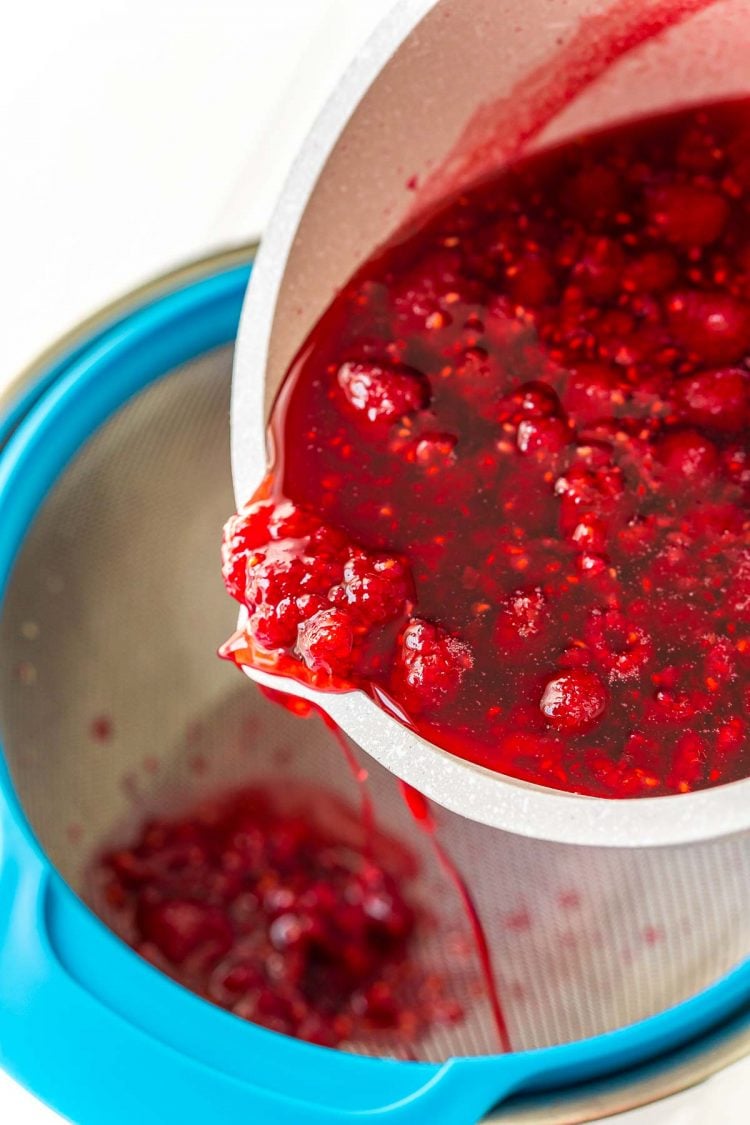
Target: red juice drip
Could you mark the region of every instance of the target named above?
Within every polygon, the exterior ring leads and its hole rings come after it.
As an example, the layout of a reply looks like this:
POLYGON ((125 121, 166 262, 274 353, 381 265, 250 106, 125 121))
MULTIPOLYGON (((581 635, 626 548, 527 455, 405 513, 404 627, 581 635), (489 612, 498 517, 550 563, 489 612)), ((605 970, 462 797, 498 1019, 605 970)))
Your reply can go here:
POLYGON ((365 836, 366 849, 370 848, 376 834, 376 822, 373 803, 368 786, 368 773, 358 760, 345 735, 331 717, 320 706, 298 696, 259 685, 260 690, 268 699, 299 717, 307 718, 314 714, 331 733, 342 753, 348 770, 358 787, 362 820, 365 836))
POLYGON ((501 1049, 505 1053, 513 1052, 507 1024, 500 999, 485 931, 469 888, 455 864, 438 840, 435 823, 427 799, 418 791, 404 782, 399 783, 406 804, 416 824, 430 839, 433 850, 440 865, 453 884, 458 894, 470 927, 491 1007, 501 1049))
POLYGON ((375 836, 376 830, 376 823, 373 800, 368 787, 368 771, 362 766, 343 732, 331 717, 321 708, 316 708, 321 720, 332 735, 340 749, 349 770, 359 789, 361 812, 365 835, 366 847, 370 847, 375 836))

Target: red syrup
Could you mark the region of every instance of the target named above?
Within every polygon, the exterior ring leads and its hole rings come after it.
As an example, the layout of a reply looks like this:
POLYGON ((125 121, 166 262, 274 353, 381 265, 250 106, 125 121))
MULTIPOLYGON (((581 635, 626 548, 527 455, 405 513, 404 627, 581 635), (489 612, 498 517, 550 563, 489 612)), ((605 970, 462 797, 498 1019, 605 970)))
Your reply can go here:
POLYGON ((346 1042, 415 1055, 414 1044, 435 1025, 456 1023, 464 1015, 452 981, 422 967, 415 957, 415 942, 428 920, 409 900, 417 869, 416 860, 401 844, 371 827, 364 842, 361 818, 345 804, 323 792, 285 783, 281 786, 255 785, 203 803, 179 817, 154 819, 144 826, 131 846, 102 856, 94 872, 96 906, 110 926, 144 957, 185 986, 239 1016, 277 1031, 330 1047, 346 1042))
POLYGON ((273 463, 260 492, 226 527, 223 570, 229 591, 246 609, 246 620, 223 654, 331 690, 363 689, 430 740, 455 754, 507 775, 569 791, 616 798, 682 793, 750 775, 750 448, 750 101, 737 100, 642 120, 575 140, 510 165, 502 174, 445 203, 366 263, 335 300, 293 363, 272 413, 273 463))

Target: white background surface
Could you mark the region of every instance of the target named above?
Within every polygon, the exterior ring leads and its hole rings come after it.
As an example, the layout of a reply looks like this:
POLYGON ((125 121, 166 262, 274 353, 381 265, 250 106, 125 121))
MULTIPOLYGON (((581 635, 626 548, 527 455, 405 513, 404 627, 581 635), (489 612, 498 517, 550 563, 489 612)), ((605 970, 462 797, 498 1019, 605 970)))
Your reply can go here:
MULTIPOLYGON (((260 233, 291 157, 338 72, 392 0, 42 0, 24 0, 3 15, 0 44, 0 387, 53 339, 103 303, 151 275, 189 257, 260 233)), ((619 1125, 744 1125, 750 1120, 750 1065, 749 1061, 670 1101, 616 1119, 619 1125)), ((61 1120, 0 1071, 0 1121, 9 1125, 40 1125, 61 1120)))

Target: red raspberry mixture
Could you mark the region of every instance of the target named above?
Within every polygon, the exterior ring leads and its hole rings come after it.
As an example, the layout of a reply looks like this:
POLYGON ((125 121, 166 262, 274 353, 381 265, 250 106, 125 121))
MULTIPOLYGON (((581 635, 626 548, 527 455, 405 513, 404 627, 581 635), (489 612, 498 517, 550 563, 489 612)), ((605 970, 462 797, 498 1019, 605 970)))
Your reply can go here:
POLYGON ((224 651, 235 659, 306 678, 321 688, 363 687, 433 742, 493 770, 557 788, 612 798, 679 793, 750 775, 750 446, 750 101, 735 101, 650 119, 577 139, 517 165, 448 204, 365 265, 334 302, 293 365, 273 417, 275 446, 284 452, 256 500, 227 524, 224 571, 229 591, 247 608, 247 623, 224 651))
POLYGON ((105 855, 96 868, 97 897, 108 923, 147 959, 191 989, 240 1016, 275 1030, 331 1047, 348 1040, 403 1046, 416 1040, 432 1024, 458 1021, 463 1013, 438 976, 418 968, 412 951, 422 920, 406 896, 417 869, 414 859, 400 845, 378 833, 363 843, 361 818, 321 792, 271 797, 270 791, 256 786, 204 804, 181 818, 148 822, 132 847, 105 855))

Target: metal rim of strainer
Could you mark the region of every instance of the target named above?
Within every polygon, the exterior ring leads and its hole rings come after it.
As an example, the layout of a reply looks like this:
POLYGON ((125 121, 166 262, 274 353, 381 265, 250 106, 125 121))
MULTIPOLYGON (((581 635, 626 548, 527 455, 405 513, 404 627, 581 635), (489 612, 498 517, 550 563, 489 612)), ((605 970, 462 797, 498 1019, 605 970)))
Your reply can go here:
MULTIPOLYGON (((695 1045, 617 1078, 599 1081, 570 1092, 532 1097, 498 1109, 484 1119, 488 1122, 516 1122, 528 1125, 579 1125, 615 1115, 665 1098, 695 1086, 750 1053, 750 1027, 746 1016, 739 1016, 695 1045)), ((94 334, 119 317, 178 287, 204 278, 214 272, 245 263, 254 256, 256 245, 247 244, 216 252, 160 275, 103 308, 51 345, 0 392, 0 448, 46 388, 45 375, 53 364, 72 354, 94 334)))
MULTIPOLYGON (((530 837, 562 843, 604 847, 642 847, 682 845, 741 833, 750 829, 750 778, 686 794, 621 800, 568 793, 508 777, 458 757, 430 743, 388 713, 362 691, 334 694, 317 691, 298 681, 255 669, 244 669, 255 682, 290 691, 321 706, 353 740, 383 766, 445 808, 486 825, 530 837)), ((433 4, 435 0, 401 0, 376 28, 326 102, 295 160, 264 236, 242 312, 236 350, 232 392, 232 467, 237 504, 245 503, 267 473, 265 378, 275 311, 298 228, 340 136, 382 70, 433 4)))

